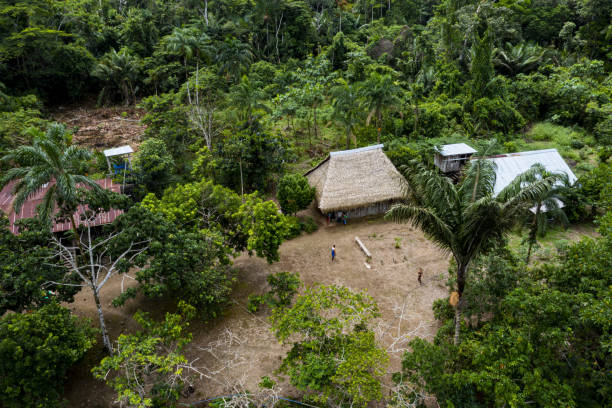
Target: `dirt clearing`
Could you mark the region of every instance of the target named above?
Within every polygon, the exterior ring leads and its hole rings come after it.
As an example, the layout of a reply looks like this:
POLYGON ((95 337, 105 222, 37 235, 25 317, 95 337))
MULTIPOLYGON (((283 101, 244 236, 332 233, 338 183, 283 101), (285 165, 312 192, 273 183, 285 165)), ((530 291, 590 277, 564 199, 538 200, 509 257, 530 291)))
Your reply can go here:
MULTIPOLYGON (((391 359, 388 372, 399 371, 402 352, 411 338, 418 336, 431 340, 437 329, 431 308, 434 300, 447 295, 446 283, 449 258, 424 237, 422 233, 409 226, 385 222, 381 219, 352 221, 347 225, 326 226, 323 217, 318 216, 319 230, 288 241, 282 245, 280 262, 271 265, 256 257, 241 256, 234 262, 238 273, 238 282, 233 295, 233 303, 224 316, 207 325, 192 324, 191 328, 194 338, 185 355, 206 375, 194 383, 196 392, 184 401, 189 402, 233 392, 237 388, 255 390, 263 375, 273 375, 286 351, 276 340, 270 331, 266 313, 249 314, 246 309, 247 296, 253 293, 263 293, 267 287, 266 278, 268 274, 283 271, 298 272, 306 288, 318 284, 332 284, 343 285, 357 291, 367 291, 378 303, 382 317, 375 322, 377 336, 381 345, 387 349, 391 359), (359 237, 372 254, 369 270, 366 265, 366 258, 353 239, 359 237), (424 268, 423 286, 417 282, 417 269, 424 268), (336 245, 336 261, 331 261, 331 245, 336 245), (401 240, 400 248, 396 248, 396 237, 401 240)), ((71 407, 112 407, 113 392, 103 384, 92 379, 87 370, 102 356, 98 348, 73 374, 66 392, 71 407)), ((131 331, 136 328, 130 316, 139 308, 160 316, 165 306, 142 298, 131 300, 122 308, 116 309, 108 304, 121 291, 121 283, 132 284, 118 277, 104 288, 103 298, 112 338, 116 338, 120 332, 131 331)), ((92 318, 92 322, 97 326, 96 314, 90 295, 82 293, 70 307, 76 314, 92 318)), ((296 395, 295 390, 282 383, 284 395, 296 395)))
POLYGON ((97 150, 101 150, 128 144, 135 149, 140 143, 146 127, 140 123, 145 111, 132 106, 97 107, 91 102, 80 106, 59 107, 50 113, 54 120, 64 123, 70 129, 74 129, 74 143, 97 150))

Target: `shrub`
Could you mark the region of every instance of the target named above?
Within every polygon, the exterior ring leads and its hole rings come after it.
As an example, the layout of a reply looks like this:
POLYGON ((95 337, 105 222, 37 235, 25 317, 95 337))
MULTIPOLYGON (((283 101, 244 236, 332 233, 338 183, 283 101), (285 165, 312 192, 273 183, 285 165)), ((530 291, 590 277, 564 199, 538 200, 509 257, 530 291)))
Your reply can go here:
POLYGON ((314 198, 315 194, 315 189, 309 185, 308 180, 303 176, 299 174, 287 174, 280 179, 277 196, 282 211, 286 214, 294 214, 301 210, 306 209, 310 204, 314 198))
POLYGON ((257 312, 260 306, 264 304, 266 300, 264 296, 251 294, 253 295, 249 295, 247 302, 247 308, 249 312, 253 313, 257 312))
POLYGON ((452 307, 449 303, 449 298, 442 298, 434 301, 433 306, 433 311, 435 319, 441 322, 444 322, 454 317, 454 311, 452 307))
POLYGON ((8 314, 0 320, 0 405, 6 408, 49 407, 60 407, 63 393, 63 385, 68 369, 82 357, 94 344, 94 330, 85 322, 81 322, 70 314, 69 310, 60 306, 55 302, 28 314, 8 314))
POLYGON ((270 275, 266 278, 271 288, 269 294, 272 298, 270 300, 274 307, 280 307, 288 306, 291 302, 298 289, 301 284, 298 273, 282 272, 270 275))
POLYGON ((134 162, 134 169, 142 183, 146 187, 147 191, 160 193, 170 181, 174 168, 174 161, 167 149, 163 140, 152 138, 144 141, 140 146, 134 162))
POLYGON ((288 216, 286 217, 287 225, 287 234, 285 238, 287 239, 291 239, 296 237, 300 235, 301 234, 303 225, 297 217, 293 216, 288 216))
POLYGON ((482 98, 474 102, 473 112, 473 116, 484 132, 502 132, 506 134, 517 132, 521 130, 525 125, 525 120, 519 112, 508 102, 500 98, 482 98))
POLYGON ((301 226, 302 230, 309 234, 314 232, 314 231, 318 230, 319 227, 312 217, 308 217, 305 221, 301 222, 301 226))
POLYGON ((513 153, 518 151, 517 143, 515 141, 511 141, 509 142, 505 142, 504 145, 505 150, 509 153, 513 153))
POLYGON ((286 307, 290 305, 294 295, 298 292, 301 282, 297 273, 283 272, 268 275, 267 279, 270 289, 267 293, 260 295, 253 294, 248 297, 247 308, 251 313, 255 313, 263 305, 267 305, 273 309, 286 307))

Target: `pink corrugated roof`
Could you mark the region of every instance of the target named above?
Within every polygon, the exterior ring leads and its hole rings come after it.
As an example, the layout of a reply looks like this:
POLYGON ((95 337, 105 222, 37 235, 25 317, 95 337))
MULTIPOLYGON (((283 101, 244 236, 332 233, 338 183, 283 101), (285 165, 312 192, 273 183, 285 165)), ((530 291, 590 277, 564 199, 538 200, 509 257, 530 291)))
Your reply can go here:
MULTIPOLYGON (((46 193, 55 182, 51 182, 29 197, 22 207, 18 215, 13 210, 12 205, 15 197, 12 193, 16 181, 11 182, 0 191, 0 208, 9 218, 11 232, 17 235, 18 229, 14 224, 17 220, 25 218, 33 218, 36 214, 36 208, 42 201, 46 193)), ((101 225, 113 222, 123 211, 112 209, 106 212, 102 212, 98 214, 91 224, 95 226, 101 225)), ((120 184, 114 183, 111 178, 100 179, 95 182, 103 188, 118 193, 122 192, 120 184)), ((71 229, 70 222, 54 222, 52 229, 53 232, 59 232, 71 229)), ((79 205, 74 217, 77 225, 81 224, 81 216, 87 208, 79 205)))

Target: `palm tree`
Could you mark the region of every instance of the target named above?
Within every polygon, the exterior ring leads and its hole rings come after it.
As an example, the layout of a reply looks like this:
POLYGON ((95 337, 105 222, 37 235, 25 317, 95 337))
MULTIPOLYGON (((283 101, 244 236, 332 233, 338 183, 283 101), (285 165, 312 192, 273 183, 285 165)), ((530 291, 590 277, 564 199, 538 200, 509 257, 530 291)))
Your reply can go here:
POLYGON ((183 62, 186 79, 189 73, 187 65, 189 60, 195 57, 199 67, 200 56, 204 54, 205 56, 208 50, 205 44, 208 38, 205 34, 201 34, 196 28, 190 27, 185 28, 175 28, 172 33, 165 38, 165 47, 169 52, 183 56, 183 62))
POLYGON ((338 85, 334 86, 331 91, 333 99, 333 118, 345 128, 346 134, 346 148, 349 149, 351 140, 353 141, 353 146, 356 147, 356 139, 353 133, 353 130, 358 121, 357 102, 358 95, 355 86, 342 79, 338 81, 338 85))
POLYGON ((495 48, 494 53, 493 64, 497 67, 504 73, 513 76, 522 73, 526 74, 537 69, 539 65, 543 64, 548 58, 548 51, 534 43, 528 43, 522 42, 514 46, 508 42, 505 49, 495 48))
POLYGON ((122 96, 125 106, 130 105, 130 98, 135 99, 135 84, 138 79, 138 70, 139 70, 137 57, 130 54, 128 50, 124 48, 118 52, 113 49, 109 53, 105 54, 91 74, 107 84, 101 91, 100 98, 104 99, 111 90, 118 89, 122 96))
POLYGON ((520 182, 513 182, 496 196, 493 195, 496 177, 494 163, 481 158, 472 161, 467 167, 463 179, 456 185, 448 178, 418 162, 414 162, 403 170, 406 181, 406 202, 394 205, 384 216, 397 222, 410 222, 419 228, 442 249, 452 253, 457 267, 456 279, 458 300, 455 311, 455 328, 454 343, 459 344, 462 302, 461 298, 465 288, 466 277, 470 263, 476 256, 487 251, 499 243, 507 231, 513 226, 520 215, 524 214, 524 210, 553 186, 553 180, 547 177, 522 187, 520 182))
POLYGON ((267 112, 271 110, 261 101, 265 98, 261 89, 261 84, 256 81, 251 81, 245 74, 242 78, 241 82, 233 86, 230 91, 230 99, 232 104, 238 111, 244 114, 239 116, 241 120, 246 120, 249 125, 252 124, 254 117, 254 111, 259 110, 267 112))
POLYGON ((375 116, 377 120, 377 140, 380 144, 380 139, 382 123, 382 113, 387 110, 393 109, 401 113, 398 108, 402 105, 402 101, 400 97, 402 90, 399 85, 397 85, 389 74, 382 75, 374 71, 367 80, 363 82, 360 87, 360 94, 364 100, 364 104, 368 112, 366 120, 366 127, 370 124, 371 119, 375 116))
POLYGON ((43 219, 49 219, 53 216, 56 206, 62 214, 68 214, 72 228, 78 243, 78 236, 74 213, 78 205, 78 190, 79 184, 84 187, 88 187, 97 192, 103 191, 101 187, 96 183, 82 174, 83 163, 91 158, 91 153, 87 150, 70 144, 68 135, 63 125, 55 123, 50 126, 45 136, 36 138, 32 146, 21 146, 11 151, 0 160, 4 162, 12 163, 17 166, 8 170, 0 180, 0 189, 4 188, 10 181, 17 180, 13 192, 15 199, 13 203, 13 210, 18 213, 27 199, 49 183, 52 183, 37 210, 43 219))
POLYGON ((253 60, 253 54, 249 45, 233 37, 231 37, 224 41, 219 52, 218 52, 216 60, 220 65, 220 72, 226 74, 228 78, 232 78, 236 82, 238 82, 244 69, 248 69, 253 60))
POLYGON ((563 193, 570 185, 567 174, 563 173, 550 173, 540 164, 534 164, 530 170, 522 174, 519 181, 523 184, 529 184, 534 183, 544 178, 548 178, 554 181, 554 185, 548 190, 542 191, 540 195, 536 196, 533 205, 530 209, 532 215, 530 223, 528 236, 526 240, 528 244, 528 251, 525 262, 529 263, 533 245, 537 243, 537 235, 541 237, 545 235, 549 222, 553 220, 559 220, 565 224, 569 223, 567 217, 561 208, 563 193))

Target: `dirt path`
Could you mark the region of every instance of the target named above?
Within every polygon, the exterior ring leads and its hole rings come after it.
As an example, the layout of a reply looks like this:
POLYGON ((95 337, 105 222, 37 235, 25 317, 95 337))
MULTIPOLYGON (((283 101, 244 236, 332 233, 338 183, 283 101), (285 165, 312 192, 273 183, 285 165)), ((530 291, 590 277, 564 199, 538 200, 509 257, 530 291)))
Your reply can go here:
MULTIPOLYGON (((207 325, 192 325, 194 339, 186 353, 187 357, 208 376, 194 382, 196 393, 187 400, 192 401, 233 392, 232 386, 254 390, 263 375, 273 375, 286 351, 271 334, 265 313, 249 314, 245 306, 249 293, 263 293, 266 289, 266 275, 281 271, 298 272, 306 287, 320 283, 344 285, 354 290, 367 291, 378 303, 382 316, 376 323, 376 330, 379 341, 389 352, 391 359, 388 372, 399 371, 401 354, 409 340, 416 336, 432 339, 437 329, 431 309, 434 300, 446 295, 447 291, 445 285, 449 258, 440 251, 418 231, 406 225, 399 225, 378 220, 351 221, 347 226, 325 226, 323 217, 316 217, 321 226, 318 231, 286 242, 282 245, 280 262, 270 265, 260 258, 241 256, 234 262, 239 274, 232 305, 224 316, 207 325), (353 240, 358 235, 372 254, 371 269, 366 268, 364 255, 353 240), (423 287, 418 285, 416 273, 418 266, 424 269, 423 287), (336 261, 331 263, 330 246, 335 244, 337 251, 336 261), (401 238, 401 248, 395 248, 395 237, 401 238)), ((72 407, 109 407, 113 396, 112 391, 90 378, 87 369, 100 357, 100 353, 90 353, 88 360, 74 372, 66 393, 72 407)), ((130 317, 137 308, 155 311, 160 316, 165 306, 140 298, 129 302, 123 309, 106 308, 112 335, 115 339, 122 330, 133 331, 135 326, 130 317)), ((69 306, 78 314, 95 318, 95 310, 89 296, 79 296, 76 303, 69 306)), ((102 298, 106 305, 120 291, 121 277, 109 283, 102 298)), ((283 384, 286 395, 294 395, 295 391, 283 384)))

